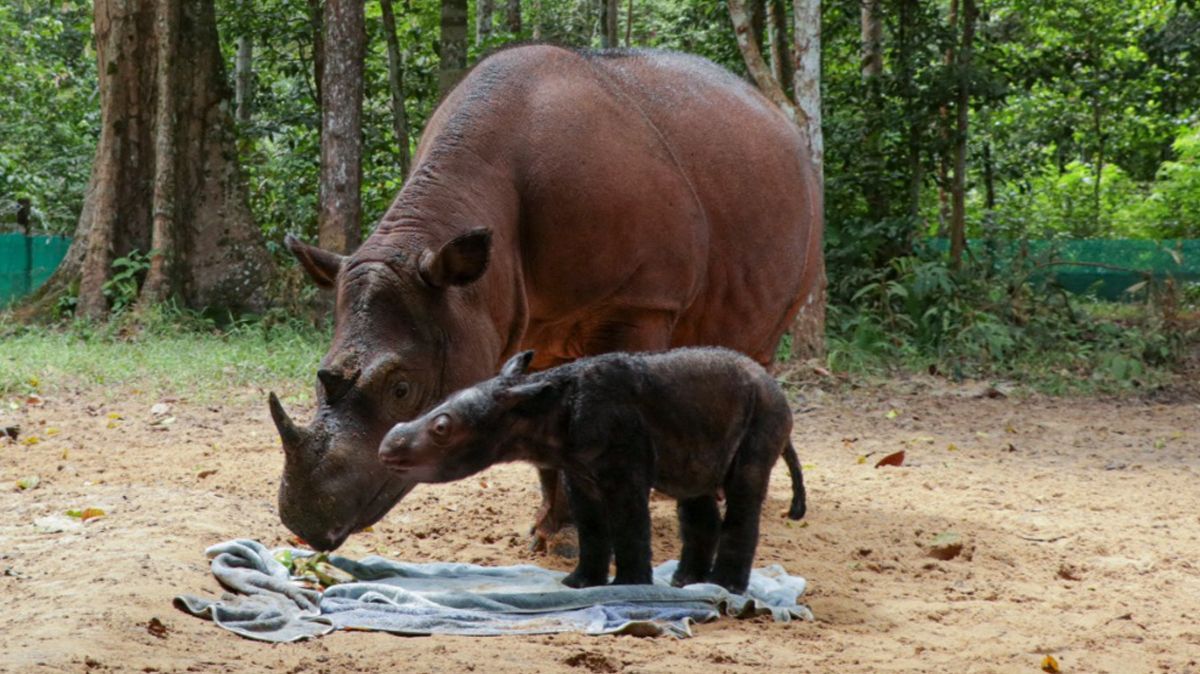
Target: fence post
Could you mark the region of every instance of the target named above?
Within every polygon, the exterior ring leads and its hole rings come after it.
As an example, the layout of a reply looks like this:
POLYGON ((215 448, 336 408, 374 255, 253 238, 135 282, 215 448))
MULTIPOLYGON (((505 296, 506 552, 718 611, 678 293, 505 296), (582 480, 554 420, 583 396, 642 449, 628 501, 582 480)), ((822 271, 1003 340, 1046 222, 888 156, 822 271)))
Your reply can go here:
POLYGON ((29 294, 32 290, 32 245, 30 216, 31 212, 31 200, 25 197, 18 198, 17 223, 23 231, 24 235, 25 260, 24 273, 24 290, 23 295, 29 294))

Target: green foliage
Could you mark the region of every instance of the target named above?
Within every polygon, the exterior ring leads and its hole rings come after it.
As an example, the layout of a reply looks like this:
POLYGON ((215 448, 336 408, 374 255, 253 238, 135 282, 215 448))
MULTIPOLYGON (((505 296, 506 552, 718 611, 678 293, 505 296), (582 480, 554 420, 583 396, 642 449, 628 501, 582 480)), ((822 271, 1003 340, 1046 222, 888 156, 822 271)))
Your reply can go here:
POLYGON ((0 319, 0 395, 29 392, 30 382, 37 382, 36 390, 50 395, 82 385, 103 387, 111 396, 123 396, 133 391, 155 395, 176 395, 181 391, 189 391, 189 398, 198 403, 223 400, 231 389, 270 388, 297 399, 311 399, 311 376, 330 336, 327 330, 318 330, 293 321, 243 320, 218 328, 214 319, 167 304, 136 312, 127 312, 105 324, 74 320, 54 327, 24 326, 0 319))
POLYGON ((149 255, 133 249, 127 256, 115 259, 112 264, 112 274, 108 281, 103 285, 103 293, 108 300, 113 314, 119 314, 132 305, 137 299, 141 283, 150 267, 149 255))
POLYGON ((1160 294, 1137 310, 1114 314, 1108 303, 1090 303, 1062 291, 1034 273, 1045 260, 1023 259, 1001 272, 986 260, 955 275, 940 256, 928 252, 895 259, 857 290, 850 302, 834 304, 829 314, 828 363, 835 370, 877 374, 895 367, 939 373, 954 378, 999 378, 1020 381, 1051 392, 1121 391, 1163 382, 1186 354, 1195 334, 1176 323, 1179 296, 1160 294))
POLYGON ((0 103, 0 231, 13 221, 16 198, 27 197, 33 201, 33 221, 38 230, 58 234, 72 232, 81 209, 99 126, 99 110, 95 94, 97 83, 91 36, 91 1, 79 0, 45 3, 17 0, 0 3, 0 103))

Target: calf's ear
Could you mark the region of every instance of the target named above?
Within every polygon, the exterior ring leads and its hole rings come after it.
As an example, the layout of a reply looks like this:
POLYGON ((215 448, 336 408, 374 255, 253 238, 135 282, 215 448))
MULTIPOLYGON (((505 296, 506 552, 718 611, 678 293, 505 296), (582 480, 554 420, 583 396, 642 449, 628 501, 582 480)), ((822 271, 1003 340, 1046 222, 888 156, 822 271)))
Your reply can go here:
POLYGON ((479 279, 486 270, 489 259, 492 233, 488 228, 478 228, 456 237, 443 245, 436 252, 431 248, 425 250, 420 257, 419 266, 419 274, 427 284, 436 288, 467 285, 479 279))
POLYGON ((334 286, 338 272, 344 258, 343 256, 302 242, 289 233, 284 240, 284 244, 295 257, 311 278, 319 287, 327 289, 334 286))
POLYGON ((513 377, 525 374, 533 358, 534 354, 534 350, 526 350, 513 356, 503 365, 499 374, 503 377, 513 377))
POLYGON ((559 394, 558 388, 550 382, 543 381, 518 385, 501 391, 501 397, 509 403, 513 411, 520 414, 537 415, 547 410, 556 400, 559 394))

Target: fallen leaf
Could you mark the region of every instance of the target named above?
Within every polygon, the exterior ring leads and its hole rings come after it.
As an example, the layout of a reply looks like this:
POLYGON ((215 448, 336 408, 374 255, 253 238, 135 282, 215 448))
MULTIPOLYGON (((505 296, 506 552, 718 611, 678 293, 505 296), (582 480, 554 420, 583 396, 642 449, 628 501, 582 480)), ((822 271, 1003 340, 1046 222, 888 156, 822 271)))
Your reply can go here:
POLYGON ((40 387, 40 380, 36 377, 30 377, 27 381, 28 385, 36 389, 40 387))
POLYGON ((1042 661, 1041 666, 1042 671, 1052 674, 1060 674, 1061 670, 1057 661, 1053 656, 1047 654, 1042 661))
POLYGON ((44 430, 44 434, 48 437, 52 437, 57 436, 61 432, 59 428, 54 427, 50 427, 44 430))
POLYGON ((37 436, 30 436, 19 442, 24 445, 31 446, 39 444, 40 440, 37 436))
POLYGON ((899 415, 898 411, 894 409, 890 409, 884 416, 888 419, 894 419, 899 415))
POLYGON ((65 461, 68 457, 68 449, 64 448, 60 457, 65 461))
POLYGON ((373 526, 367 526, 360 530, 359 529, 359 533, 372 533, 375 531, 374 530, 373 526))
POLYGON ((169 630, 161 620, 156 617, 152 617, 147 624, 147 632, 153 636, 160 639, 164 639, 167 637, 169 630))
POLYGON ((860 464, 865 464, 867 460, 867 456, 863 455, 860 455, 857 459, 857 463, 860 464))
POLYGON ((204 479, 218 472, 218 469, 209 469, 200 471, 197 475, 199 479, 204 479))
POLYGON ((116 412, 111 412, 106 415, 107 419, 116 420, 120 420, 124 418, 118 413, 116 412))
POLYGON ((291 544, 296 547, 308 547, 308 543, 298 536, 292 536, 286 540, 291 544))
POLYGON ((89 520, 103 517, 107 514, 102 509, 90 507, 80 510, 69 510, 65 513, 70 517, 75 518, 85 522, 89 520))
POLYGON ((167 415, 170 411, 170 405, 160 402, 152 406, 150 410, 151 415, 158 417, 167 415))
POLYGON ((905 457, 905 450, 900 450, 884 457, 875 464, 876 469, 882 466, 893 466, 898 467, 903 464, 905 457))
POLYGON ((38 486, 40 482, 40 478, 35 475, 17 479, 16 484, 17 488, 22 491, 32 490, 38 486))
POLYGON ((947 451, 952 451, 950 452, 957 451, 959 449, 955 443, 950 443, 947 447, 947 451))
POLYGON ((45 402, 43 398, 39 395, 37 393, 28 395, 25 401, 26 405, 34 407, 39 407, 43 406, 45 402))
POLYGON ((105 426, 109 429, 113 429, 118 427, 118 424, 116 420, 109 420, 105 426))
POLYGON ((944 532, 935 536, 928 547, 927 552, 928 556, 944 561, 948 561, 960 555, 963 551, 964 545, 962 537, 958 534, 954 532, 944 532))

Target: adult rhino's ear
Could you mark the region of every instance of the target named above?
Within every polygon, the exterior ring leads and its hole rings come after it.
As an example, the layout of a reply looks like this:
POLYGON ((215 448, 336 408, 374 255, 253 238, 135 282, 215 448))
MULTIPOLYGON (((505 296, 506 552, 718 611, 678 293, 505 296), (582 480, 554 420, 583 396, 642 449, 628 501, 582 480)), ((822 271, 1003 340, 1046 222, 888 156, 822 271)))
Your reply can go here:
POLYGON ((436 252, 432 249, 427 249, 422 253, 419 263, 419 272, 423 280, 432 287, 443 288, 470 284, 479 279, 486 270, 488 264, 492 234, 487 228, 478 228, 461 235, 444 244, 436 252))
POLYGON ((514 377, 525 374, 533 358, 534 354, 534 350, 526 350, 513 356, 503 365, 499 374, 503 377, 514 377))
POLYGON ((292 253, 314 282, 319 287, 328 289, 333 287, 344 256, 305 244, 289 233, 285 238, 284 243, 288 250, 292 253))

